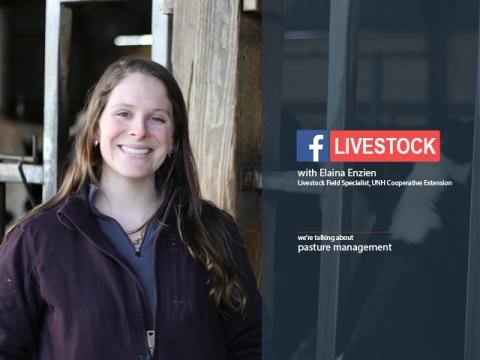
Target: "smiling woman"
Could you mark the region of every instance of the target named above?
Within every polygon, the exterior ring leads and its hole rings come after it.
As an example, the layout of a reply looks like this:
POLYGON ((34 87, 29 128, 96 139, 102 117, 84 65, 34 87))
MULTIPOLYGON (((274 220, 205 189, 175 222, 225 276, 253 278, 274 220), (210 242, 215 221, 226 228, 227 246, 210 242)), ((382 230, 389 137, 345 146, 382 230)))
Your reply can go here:
POLYGON ((173 122, 171 118, 171 105, 165 85, 156 78, 138 73, 133 73, 122 80, 113 90, 102 114, 99 121, 98 130, 95 136, 100 145, 100 149, 104 163, 102 175, 102 182, 108 177, 109 181, 122 181, 123 177, 145 181, 154 181, 152 176, 165 160, 167 154, 171 154, 173 145, 173 122))
POLYGON ((32 210, 9 231, 0 252, 0 323, 0 356, 15 359, 40 358, 53 359, 260 359, 260 299, 253 274, 235 224, 230 216, 201 198, 197 174, 189 141, 187 114, 182 94, 173 76, 160 65, 148 60, 124 59, 111 64, 94 88, 86 105, 85 118, 76 137, 74 159, 68 168, 58 191, 52 199, 32 210))

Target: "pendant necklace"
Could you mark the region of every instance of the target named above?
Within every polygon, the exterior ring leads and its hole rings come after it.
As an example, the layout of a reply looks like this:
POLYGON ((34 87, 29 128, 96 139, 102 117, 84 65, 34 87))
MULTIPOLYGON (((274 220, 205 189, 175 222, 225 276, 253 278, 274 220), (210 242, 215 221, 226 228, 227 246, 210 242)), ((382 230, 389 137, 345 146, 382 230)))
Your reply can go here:
POLYGON ((141 243, 145 234, 146 229, 149 221, 146 222, 139 227, 135 229, 128 231, 127 230, 125 231, 130 238, 131 241, 135 247, 138 247, 141 243), (138 233, 138 235, 133 238, 130 237, 135 234, 138 233))

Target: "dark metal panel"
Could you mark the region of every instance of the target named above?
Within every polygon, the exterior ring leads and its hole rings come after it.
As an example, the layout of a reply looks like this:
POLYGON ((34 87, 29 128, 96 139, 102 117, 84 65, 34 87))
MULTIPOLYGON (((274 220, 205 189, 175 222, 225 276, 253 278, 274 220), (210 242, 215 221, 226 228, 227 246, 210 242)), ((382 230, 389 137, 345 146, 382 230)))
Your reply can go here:
POLYGON ((383 100, 382 102, 383 90, 383 80, 382 76, 383 70, 383 61, 382 55, 377 55, 373 57, 373 70, 372 93, 373 93, 371 105, 372 111, 372 116, 374 128, 376 128, 381 123, 382 115, 382 108, 383 100))
POLYGON ((66 121, 66 117, 68 116, 68 87, 69 67, 71 43, 72 27, 72 9, 64 6, 62 6, 60 10, 60 36, 59 40, 60 44, 59 55, 60 89, 59 99, 60 101, 60 117, 61 121, 66 121))
POLYGON ((162 65, 171 70, 171 44, 172 22, 172 15, 165 13, 169 10, 165 8, 164 0, 152 0, 152 34, 153 40, 151 52, 151 58, 162 65))
POLYGON ((69 100, 68 85, 70 65, 70 56, 72 29, 72 22, 73 10, 71 7, 61 6, 60 11, 60 23, 59 56, 59 66, 58 70, 59 74, 59 94, 58 127, 57 150, 58 157, 57 176, 57 180, 60 177, 58 173, 63 166, 67 157, 69 150, 69 127, 70 123, 69 114, 70 113, 69 108, 70 105, 69 100))
POLYGON ((477 58, 477 81, 475 101, 474 130, 474 137, 471 190, 470 228, 467 291, 466 318, 465 341, 465 360, 475 360, 480 359, 480 265, 480 223, 479 219, 480 215, 480 47, 478 47, 477 58))
MULTIPOLYGON (((327 103, 327 129, 344 129, 347 124, 352 121, 355 112, 356 74, 358 39, 358 0, 332 0, 330 7, 328 96, 327 103)), ((340 255, 334 252, 324 252, 321 256, 317 329, 317 347, 316 360, 333 360, 335 356, 335 341, 337 314, 338 291, 340 255)), ((330 187, 324 193, 322 200, 322 229, 340 233, 342 228, 343 202, 342 187, 330 187)), ((343 169, 343 163, 330 163, 328 167, 337 170, 343 169)))
MULTIPOLYGON (((262 75, 263 90, 262 101, 262 128, 269 131, 263 131, 262 146, 262 172, 269 171, 278 171, 280 163, 280 142, 282 110, 282 87, 285 17, 283 0, 263 1, 262 18, 262 52, 263 56, 262 75)), ((262 196, 262 287, 264 306, 262 314, 263 327, 265 331, 262 351, 264 359, 275 359, 272 342, 264 338, 272 336, 270 332, 275 326, 275 255, 275 230, 277 226, 277 210, 279 199, 278 194, 273 191, 263 190, 262 196)))

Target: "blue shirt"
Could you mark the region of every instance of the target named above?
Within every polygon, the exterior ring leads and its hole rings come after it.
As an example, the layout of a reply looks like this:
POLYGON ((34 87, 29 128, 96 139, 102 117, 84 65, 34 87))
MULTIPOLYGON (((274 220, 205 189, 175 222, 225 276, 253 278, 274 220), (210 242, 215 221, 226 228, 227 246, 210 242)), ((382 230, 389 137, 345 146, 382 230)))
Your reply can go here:
MULTIPOLYGON (((89 205, 99 224, 102 231, 107 237, 119 253, 123 256, 135 273, 139 280, 148 298, 150 314, 153 319, 155 306, 155 290, 154 257, 154 243, 160 229, 159 224, 154 220, 149 223, 139 250, 138 252, 127 234, 118 222, 113 218, 102 213, 93 205, 94 196, 98 188, 91 183, 89 194, 89 205)), ((162 219, 168 201, 164 201, 157 216, 162 219)), ((165 200, 168 200, 168 195, 165 200)))

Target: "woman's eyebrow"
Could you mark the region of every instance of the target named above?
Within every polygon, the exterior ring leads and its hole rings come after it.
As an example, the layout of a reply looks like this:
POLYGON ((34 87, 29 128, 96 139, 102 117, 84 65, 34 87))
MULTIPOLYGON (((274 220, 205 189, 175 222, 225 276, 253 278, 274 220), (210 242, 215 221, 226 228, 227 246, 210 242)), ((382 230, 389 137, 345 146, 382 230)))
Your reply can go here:
POLYGON ((152 109, 151 112, 163 112, 169 115, 170 115, 170 111, 168 109, 162 108, 154 108, 156 109, 152 109))
POLYGON ((118 104, 114 104, 112 107, 112 108, 123 107, 128 107, 133 108, 134 106, 130 104, 126 103, 116 103, 118 104))
MULTIPOLYGON (((169 115, 170 115, 170 111, 168 109, 160 107, 161 108, 155 108, 148 111, 151 112, 163 112, 169 115)), ((112 108, 125 107, 133 108, 136 106, 126 103, 119 103, 114 105, 113 104, 112 108)))

